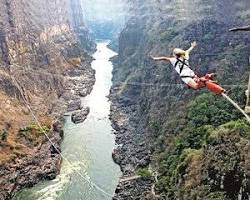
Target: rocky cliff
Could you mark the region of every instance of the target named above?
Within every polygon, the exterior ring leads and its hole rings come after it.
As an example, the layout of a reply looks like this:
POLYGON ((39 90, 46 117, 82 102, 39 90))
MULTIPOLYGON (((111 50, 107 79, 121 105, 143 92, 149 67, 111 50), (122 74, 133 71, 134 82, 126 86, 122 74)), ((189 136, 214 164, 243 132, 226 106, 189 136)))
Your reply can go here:
POLYGON ((147 1, 127 1, 131 6, 129 19, 119 38, 119 56, 113 60, 115 64, 112 93, 112 113, 111 117, 114 127, 117 131, 116 141, 119 145, 113 154, 114 159, 121 167, 124 177, 135 177, 135 179, 123 179, 117 188, 115 199, 214 199, 248 199, 250 190, 249 178, 249 140, 250 128, 240 114, 229 104, 220 97, 209 93, 205 90, 193 91, 181 85, 179 78, 168 63, 156 63, 149 58, 150 55, 170 55, 174 47, 188 48, 191 41, 196 40, 200 46, 192 53, 190 62, 194 70, 200 75, 210 72, 216 72, 218 81, 227 89, 229 95, 243 107, 245 103, 245 94, 249 73, 249 36, 245 33, 233 34, 228 32, 229 28, 237 24, 245 24, 249 18, 250 10, 250 5, 248 1, 242 1, 238 2, 225 0, 208 1, 202 0, 193 1, 185 0, 172 1, 168 0, 147 1), (136 179, 136 175, 140 174, 141 178, 136 179))
POLYGON ((79 97, 87 95, 91 90, 94 81, 94 70, 91 69, 90 64, 92 59, 89 55, 95 48, 94 44, 91 40, 83 20, 81 5, 79 0, 42 1, 36 0, 0 0, 0 100, 1 107, 0 115, 0 199, 10 199, 16 192, 24 187, 29 187, 44 179, 53 179, 59 171, 61 158, 58 153, 44 137, 43 132, 47 133, 59 150, 60 148, 60 142, 63 136, 62 129, 62 114, 66 111, 76 110, 81 108, 79 97), (29 105, 42 125, 42 128, 38 126, 26 104, 30 104, 29 105))

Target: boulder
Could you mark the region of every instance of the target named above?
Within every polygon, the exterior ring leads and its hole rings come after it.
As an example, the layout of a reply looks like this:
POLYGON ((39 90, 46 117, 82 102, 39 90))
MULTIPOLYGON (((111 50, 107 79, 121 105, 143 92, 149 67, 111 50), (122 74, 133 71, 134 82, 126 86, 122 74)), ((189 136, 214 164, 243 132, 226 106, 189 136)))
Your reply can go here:
POLYGON ((81 123, 85 121, 90 111, 89 107, 85 107, 87 108, 83 108, 81 111, 75 112, 71 115, 71 118, 72 122, 76 124, 81 123))
POLYGON ((81 104, 81 100, 79 97, 78 99, 72 100, 69 102, 67 111, 70 112, 77 110, 83 109, 82 108, 81 104))

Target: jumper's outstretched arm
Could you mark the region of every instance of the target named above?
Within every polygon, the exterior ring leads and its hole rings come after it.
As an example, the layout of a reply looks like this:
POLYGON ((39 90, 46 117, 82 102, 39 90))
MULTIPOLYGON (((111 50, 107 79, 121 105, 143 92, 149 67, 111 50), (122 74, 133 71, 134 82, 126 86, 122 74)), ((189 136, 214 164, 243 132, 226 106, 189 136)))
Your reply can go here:
POLYGON ((228 31, 250 31, 250 25, 248 25, 246 26, 233 28, 228 31))
POLYGON ((151 56, 152 59, 156 61, 170 61, 171 58, 169 57, 155 57, 151 56))
POLYGON ((185 55, 186 59, 189 59, 189 56, 192 50, 197 46, 197 42, 195 41, 191 43, 191 47, 187 50, 186 49, 185 55))

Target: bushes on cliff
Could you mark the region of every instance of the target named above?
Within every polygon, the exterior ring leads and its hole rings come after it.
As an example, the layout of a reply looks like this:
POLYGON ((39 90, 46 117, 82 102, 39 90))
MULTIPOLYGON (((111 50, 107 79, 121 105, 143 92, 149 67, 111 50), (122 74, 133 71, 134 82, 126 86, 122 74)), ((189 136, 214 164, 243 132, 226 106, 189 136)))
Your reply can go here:
POLYGON ((207 195, 205 199, 208 200, 227 200, 227 198, 224 192, 213 192, 215 193, 211 193, 207 195))
MULTIPOLYGON (((208 175, 210 168, 204 168, 204 159, 219 162, 221 165, 220 169, 225 169, 223 173, 229 173, 226 166, 232 166, 231 159, 218 159, 217 157, 213 159, 213 155, 222 156, 223 152, 218 150, 218 145, 223 144, 230 139, 241 138, 246 139, 250 139, 250 127, 245 121, 240 113, 220 96, 217 96, 207 93, 199 96, 189 103, 188 107, 186 127, 180 130, 179 134, 174 135, 168 134, 167 135, 161 134, 158 141, 158 147, 156 149, 154 158, 157 160, 158 166, 158 170, 160 174, 159 181, 157 185, 159 190, 166 191, 170 198, 177 198, 177 194, 185 193, 192 190, 192 195, 199 195, 199 184, 197 180, 206 182, 209 178, 208 176, 204 176, 201 172, 205 170, 208 175), (207 157, 208 150, 211 154, 207 157), (196 187, 196 189, 190 189, 196 187)), ((242 105, 244 104, 244 91, 238 88, 231 91, 231 96, 242 105)), ((224 199, 225 194, 217 188, 212 191, 214 193, 207 197, 207 199, 218 198, 224 199)), ((157 133, 162 133, 162 127, 156 126, 157 133)), ((201 189, 203 195, 207 194, 208 190, 201 189)), ((152 122, 151 126, 152 130, 155 130, 154 125, 152 122)), ((240 157, 235 157, 235 164, 237 160, 240 157)), ((227 151, 231 152, 230 147, 227 151)))
POLYGON ((250 148, 249 145, 249 140, 244 137, 250 133, 250 126, 242 120, 233 121, 219 127, 214 131, 210 134, 208 146, 205 149, 206 154, 204 156, 203 166, 204 176, 203 180, 205 185, 209 185, 212 192, 216 192, 223 191, 229 199, 237 199, 241 189, 242 191, 242 199, 248 199, 248 195, 250 186, 249 178, 249 168, 248 166, 249 160, 248 156, 250 148))
MULTIPOLYGON (((206 93, 199 96, 193 101, 189 104, 188 115, 189 124, 191 124, 196 127, 199 127, 205 125, 209 125, 218 126, 232 120, 236 120, 242 117, 238 110, 237 110, 229 103, 220 96, 216 96, 212 94, 208 93, 206 93)), ((245 95, 243 90, 238 90, 238 92, 236 93, 232 93, 234 97, 235 100, 241 104, 243 104, 243 100, 242 100, 245 95)))
POLYGON ((38 145, 39 141, 39 140, 44 134, 45 133, 47 134, 50 130, 50 128, 49 127, 44 125, 41 127, 36 124, 32 124, 24 128, 19 129, 18 136, 20 138, 24 138, 24 140, 23 142, 27 143, 29 145, 38 145))
POLYGON ((178 33, 174 28, 170 28, 164 31, 165 32, 160 33, 160 40, 161 42, 172 41, 178 34, 178 33))
POLYGON ((209 134, 214 130, 212 126, 202 126, 204 127, 195 128, 189 127, 183 131, 180 135, 176 136, 174 140, 174 145, 170 145, 165 151, 155 156, 158 161, 159 165, 159 173, 161 174, 158 185, 159 189, 168 191, 173 190, 173 186, 175 186, 181 176, 182 176, 187 172, 185 171, 189 164, 195 156, 200 156, 202 152, 201 148, 207 145, 209 134))
POLYGON ((144 178, 148 178, 152 177, 152 175, 150 171, 148 169, 144 168, 141 168, 137 169, 136 173, 139 177, 140 176, 144 178))
POLYGON ((6 130, 2 130, 0 133, 0 135, 1 141, 6 142, 7 141, 8 133, 6 130))
MULTIPOLYGON (((156 153, 155 158, 158 160, 160 177, 157 185, 159 190, 166 191, 170 196, 174 196, 183 192, 190 192, 191 190, 198 195, 198 188, 193 191, 193 188, 198 187, 202 182, 206 185, 211 185, 210 190, 215 193, 207 199, 211 199, 216 196, 220 197, 220 196, 224 197, 224 193, 217 193, 221 190, 218 178, 223 179, 217 175, 224 174, 229 177, 233 173, 235 177, 240 176, 243 181, 243 172, 244 170, 240 163, 248 162, 242 155, 249 150, 243 147, 250 137, 250 126, 243 120, 238 120, 236 121, 231 121, 216 127, 209 125, 205 125, 200 127, 190 126, 185 129, 180 135, 174 136, 174 145, 170 145, 163 153, 156 153), (209 180, 213 180, 211 184, 209 180)), ((230 188, 230 184, 225 178, 224 182, 226 187, 230 188)), ((229 190, 225 189, 227 195, 231 195, 229 190)), ((235 184, 242 184, 237 182, 237 178, 235 184)), ((203 189, 203 194, 206 193, 203 189)), ((235 190, 234 194, 238 192, 235 190)))
MULTIPOLYGON (((175 195, 182 190, 188 192, 192 190, 198 191, 198 188, 194 189, 193 188, 198 187, 202 182, 212 186, 210 190, 214 192, 219 192, 221 189, 219 179, 223 180, 221 176, 224 174, 229 177, 233 171, 235 177, 238 176, 243 180, 243 175, 246 169, 239 163, 248 161, 244 160, 244 156, 241 159, 240 155, 247 155, 249 151, 243 146, 247 141, 244 142, 243 138, 249 138, 250 132, 250 126, 243 121, 245 120, 239 120, 237 121, 232 121, 215 128, 212 126, 203 126, 198 128, 194 128, 192 133, 191 128, 184 130, 182 134, 175 137, 175 143, 168 148, 163 152, 155 155, 159 165, 159 169, 160 177, 157 185, 159 190, 166 191, 170 195, 175 195)), ((229 183, 225 178, 225 188, 229 183)), ((227 195, 230 195, 230 191, 226 191, 227 195)), ((225 194, 221 193, 219 196, 225 194)), ((242 184, 237 182, 236 184, 242 184)))

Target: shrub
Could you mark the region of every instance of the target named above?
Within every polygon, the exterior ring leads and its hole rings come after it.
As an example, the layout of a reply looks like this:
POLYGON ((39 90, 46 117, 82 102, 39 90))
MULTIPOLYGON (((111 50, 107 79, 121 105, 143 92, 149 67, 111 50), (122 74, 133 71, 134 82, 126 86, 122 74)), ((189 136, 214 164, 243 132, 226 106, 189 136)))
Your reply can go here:
POLYGON ((217 140, 218 139, 220 135, 224 134, 228 134, 232 132, 237 133, 239 133, 241 137, 248 139, 250 139, 250 126, 243 120, 239 120, 235 121, 231 121, 218 127, 216 130, 212 131, 209 137, 209 143, 213 143, 212 142, 217 140))
POLYGON ((148 169, 144 168, 139 168, 136 172, 137 175, 143 177, 144 178, 148 178, 152 177, 152 175, 150 171, 148 169))
POLYGON ((227 199, 225 193, 223 192, 212 192, 214 193, 210 193, 208 196, 207 195, 205 199, 208 200, 226 200, 227 199))
POLYGON ((229 103, 220 96, 216 96, 212 94, 202 94, 189 104, 188 115, 189 123, 194 126, 196 127, 200 127, 204 125, 209 125, 218 126, 228 122, 232 120, 236 120, 242 117, 240 113, 229 103))
POLYGON ((240 18, 243 19, 249 19, 250 17, 250 10, 243 10, 245 11, 241 11, 239 15, 240 18))
POLYGON ((39 144, 39 140, 44 134, 48 134, 50 130, 51 129, 47 126, 44 126, 44 125, 41 127, 36 124, 32 124, 24 128, 19 129, 18 136, 26 139, 24 140, 30 145, 35 146, 39 144))
POLYGON ((7 141, 8 133, 6 130, 3 130, 0 134, 1 141, 7 142, 5 141, 7 141))
POLYGON ((159 122, 157 121, 151 121, 153 122, 149 122, 151 123, 149 124, 151 129, 154 134, 160 133, 158 132, 161 130, 161 126, 159 122))
POLYGON ((178 34, 178 33, 175 29, 171 28, 168 29, 160 34, 160 39, 162 42, 165 41, 170 41, 174 39, 178 34))

